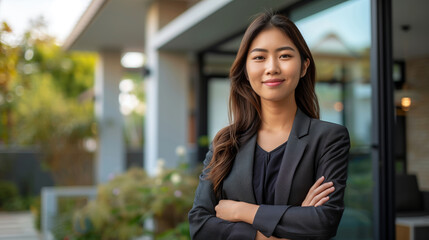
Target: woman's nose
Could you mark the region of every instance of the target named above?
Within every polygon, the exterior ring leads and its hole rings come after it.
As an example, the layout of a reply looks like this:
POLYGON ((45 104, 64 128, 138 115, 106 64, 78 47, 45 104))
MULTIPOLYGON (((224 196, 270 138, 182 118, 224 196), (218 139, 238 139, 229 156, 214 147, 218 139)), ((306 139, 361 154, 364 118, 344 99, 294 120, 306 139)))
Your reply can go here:
POLYGON ((280 72, 279 64, 277 60, 273 58, 269 58, 267 62, 266 60, 266 74, 272 75, 279 74, 280 72))

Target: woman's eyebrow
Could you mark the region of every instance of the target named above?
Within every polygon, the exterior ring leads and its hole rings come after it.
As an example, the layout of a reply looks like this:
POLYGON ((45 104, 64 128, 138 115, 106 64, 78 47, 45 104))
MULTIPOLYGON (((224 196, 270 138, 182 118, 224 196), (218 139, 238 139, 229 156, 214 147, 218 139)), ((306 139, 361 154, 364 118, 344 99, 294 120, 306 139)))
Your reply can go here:
MULTIPOLYGON (((280 51, 287 50, 295 51, 295 49, 289 46, 286 46, 278 48, 274 51, 278 51, 276 52, 280 51)), ((259 48, 255 48, 251 50, 250 53, 255 52, 268 52, 268 50, 267 49, 259 48)))
POLYGON ((285 46, 283 47, 277 48, 276 51, 288 50, 295 51, 295 49, 289 46, 285 46))

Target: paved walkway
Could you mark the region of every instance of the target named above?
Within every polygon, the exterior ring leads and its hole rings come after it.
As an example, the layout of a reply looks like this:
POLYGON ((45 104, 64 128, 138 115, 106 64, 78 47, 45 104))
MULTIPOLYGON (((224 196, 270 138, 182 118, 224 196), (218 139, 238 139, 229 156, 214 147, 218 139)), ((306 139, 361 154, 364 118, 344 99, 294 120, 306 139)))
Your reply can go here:
POLYGON ((35 230, 34 226, 33 215, 29 212, 22 212, 10 213, 0 212, 0 240, 40 240, 37 230, 35 230))

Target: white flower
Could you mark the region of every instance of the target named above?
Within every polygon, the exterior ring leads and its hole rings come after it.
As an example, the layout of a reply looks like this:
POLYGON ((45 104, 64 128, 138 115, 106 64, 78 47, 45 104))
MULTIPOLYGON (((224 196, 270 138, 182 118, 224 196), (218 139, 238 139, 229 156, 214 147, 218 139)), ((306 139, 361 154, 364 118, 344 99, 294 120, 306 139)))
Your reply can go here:
POLYGON ((185 147, 181 146, 177 146, 179 147, 176 147, 176 155, 180 157, 182 157, 186 154, 186 150, 185 147))
POLYGON ((181 178, 180 174, 176 173, 175 173, 171 175, 171 180, 173 184, 177 184, 181 182, 181 178))
POLYGON ((162 173, 164 169, 165 164, 165 160, 161 158, 160 157, 157 161, 157 166, 155 170, 155 174, 158 175, 162 173))

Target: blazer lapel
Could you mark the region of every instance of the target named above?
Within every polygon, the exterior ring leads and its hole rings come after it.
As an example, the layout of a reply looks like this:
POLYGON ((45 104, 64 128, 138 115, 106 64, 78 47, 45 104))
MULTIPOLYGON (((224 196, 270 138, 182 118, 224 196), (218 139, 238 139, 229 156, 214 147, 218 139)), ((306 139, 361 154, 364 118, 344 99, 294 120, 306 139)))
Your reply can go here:
POLYGON ((296 169, 301 159, 307 145, 305 141, 301 139, 303 136, 307 135, 310 125, 310 118, 306 115, 298 108, 294 121, 293 125, 283 157, 278 176, 275 188, 275 198, 274 200, 275 204, 287 204, 289 198, 291 187, 293 183, 294 175, 296 169))
POLYGON ((254 151, 256 144, 257 134, 255 134, 242 146, 236 156, 230 173, 223 183, 223 189, 228 198, 227 199, 244 201, 250 203, 256 203, 253 190, 253 169, 254 151))

